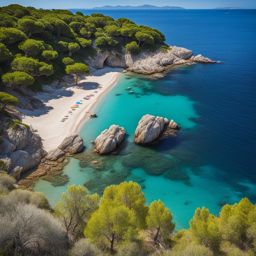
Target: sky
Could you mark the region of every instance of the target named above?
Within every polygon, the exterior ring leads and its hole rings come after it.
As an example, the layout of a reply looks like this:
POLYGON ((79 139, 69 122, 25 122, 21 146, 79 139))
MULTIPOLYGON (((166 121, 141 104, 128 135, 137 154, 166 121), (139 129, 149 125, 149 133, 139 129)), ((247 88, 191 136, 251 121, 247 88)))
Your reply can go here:
POLYGON ((148 4, 160 6, 168 5, 173 6, 178 6, 191 9, 205 9, 221 7, 232 7, 239 8, 256 9, 256 0, 138 0, 128 0, 130 1, 124 0, 0 0, 0 6, 3 6, 14 3, 19 4, 26 6, 32 6, 38 8, 46 8, 50 9, 54 8, 59 9, 84 8, 90 8, 98 6, 111 5, 139 5, 148 4))

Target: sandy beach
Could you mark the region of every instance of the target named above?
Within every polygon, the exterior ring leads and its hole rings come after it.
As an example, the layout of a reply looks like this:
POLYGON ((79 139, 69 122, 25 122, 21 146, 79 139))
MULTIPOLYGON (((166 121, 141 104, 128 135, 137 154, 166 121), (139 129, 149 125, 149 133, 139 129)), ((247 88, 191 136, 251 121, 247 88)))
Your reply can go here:
POLYGON ((101 99, 117 82, 122 70, 121 69, 105 68, 95 71, 91 75, 80 81, 78 85, 73 87, 61 88, 57 90, 49 90, 46 92, 38 93, 36 97, 42 101, 45 105, 45 109, 32 111, 23 111, 24 115, 23 122, 31 126, 42 137, 44 148, 48 152, 58 147, 65 137, 78 132, 84 122, 89 119, 91 114, 95 114, 92 111, 95 106, 101 99))

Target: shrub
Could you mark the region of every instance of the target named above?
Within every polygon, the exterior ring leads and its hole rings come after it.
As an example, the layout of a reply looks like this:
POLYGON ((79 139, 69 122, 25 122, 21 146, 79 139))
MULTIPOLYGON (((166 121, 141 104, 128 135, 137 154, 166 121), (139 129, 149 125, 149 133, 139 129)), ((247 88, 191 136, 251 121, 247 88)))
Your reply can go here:
POLYGON ((86 239, 81 239, 77 242, 76 242, 70 253, 70 256, 101 256, 102 254, 102 253, 96 246, 91 243, 86 239))
POLYGON ((37 208, 33 205, 22 204, 20 203, 16 205, 12 203, 8 202, 8 204, 0 200, 0 216, 1 214, 0 223, 1 228, 0 231, 0 247, 4 255, 14 255, 11 253, 18 251, 20 255, 29 255, 33 256, 42 255, 62 256, 66 254, 68 243, 66 235, 59 222, 51 215, 47 211, 37 208))
POLYGON ((12 177, 7 174, 3 173, 0 173, 0 194, 2 193, 6 193, 15 188, 15 186, 14 186, 16 182, 15 178, 12 177))

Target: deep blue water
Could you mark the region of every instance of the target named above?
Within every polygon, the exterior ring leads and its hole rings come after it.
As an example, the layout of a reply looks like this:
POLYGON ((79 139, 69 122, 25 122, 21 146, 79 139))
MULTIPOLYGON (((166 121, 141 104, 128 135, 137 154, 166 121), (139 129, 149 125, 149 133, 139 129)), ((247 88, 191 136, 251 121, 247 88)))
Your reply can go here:
MULTIPOLYGON (((217 213, 222 203, 232 203, 246 196, 256 203, 256 91, 255 87, 256 83, 256 11, 248 11, 236 10, 229 11, 221 10, 167 10, 141 11, 130 10, 106 11, 102 12, 115 18, 127 17, 138 23, 155 27, 164 33, 169 44, 187 47, 197 53, 201 53, 214 59, 223 61, 223 64, 209 65, 198 65, 173 70, 164 78, 156 81, 135 77, 123 76, 116 87, 106 96, 101 104, 96 108, 99 118, 86 123, 81 132, 87 143, 110 124, 115 123, 125 126, 129 134, 128 143, 119 156, 98 157, 90 153, 90 149, 77 160, 73 159, 64 171, 70 178, 69 184, 74 183, 86 184, 92 191, 101 191, 106 185, 124 180, 134 180, 140 183, 146 196, 148 202, 160 198, 173 212, 178 228, 186 227, 196 207, 208 206, 212 212, 217 213), (156 114, 173 118, 179 122, 183 128, 177 138, 163 141, 149 149, 138 147, 132 144, 133 133, 140 116, 146 113, 156 114), (137 95, 128 95, 126 90, 127 86, 133 86, 137 95), (99 161, 101 165, 95 166, 89 163, 93 159, 99 161), (117 97, 116 93, 123 94, 117 97)), ((66 187, 54 187, 44 181, 40 181, 36 186, 36 190, 45 192, 53 202, 66 187)), ((85 13, 91 13, 88 9, 85 13)))

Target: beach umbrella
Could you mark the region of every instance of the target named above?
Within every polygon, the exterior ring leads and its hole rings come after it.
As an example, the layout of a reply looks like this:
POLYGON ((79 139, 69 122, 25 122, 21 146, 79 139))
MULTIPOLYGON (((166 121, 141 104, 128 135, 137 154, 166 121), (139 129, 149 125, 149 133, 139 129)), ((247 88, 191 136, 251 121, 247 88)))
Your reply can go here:
POLYGON ((76 102, 76 104, 81 104, 81 102, 76 102))

